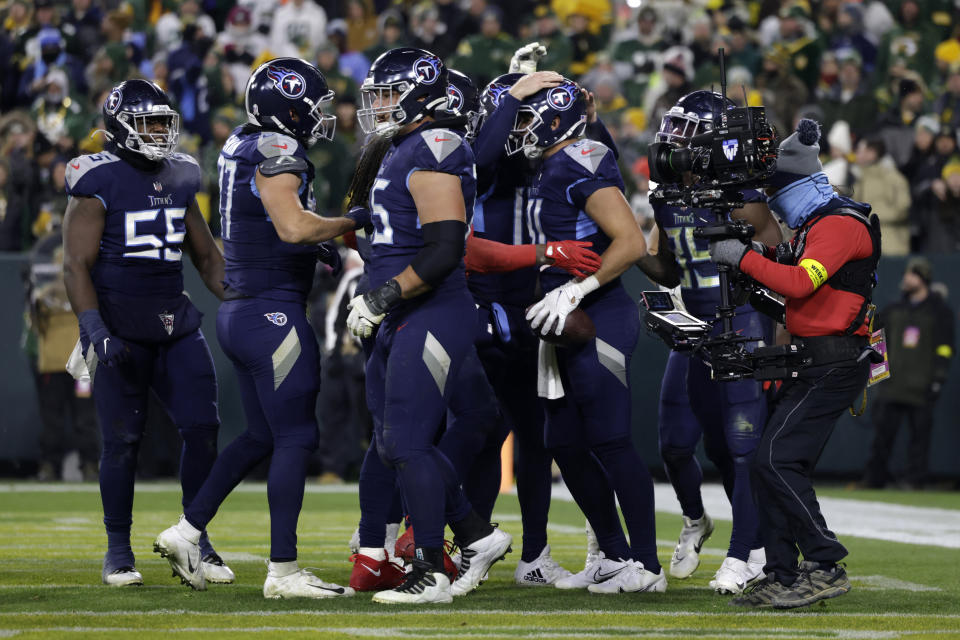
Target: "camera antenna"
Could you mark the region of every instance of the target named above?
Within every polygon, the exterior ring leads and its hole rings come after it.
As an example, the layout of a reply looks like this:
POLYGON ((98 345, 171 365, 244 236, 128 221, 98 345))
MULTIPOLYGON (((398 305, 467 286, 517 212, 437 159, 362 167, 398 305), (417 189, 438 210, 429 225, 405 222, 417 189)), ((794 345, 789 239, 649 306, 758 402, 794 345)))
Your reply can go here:
POLYGON ((720 81, 722 101, 721 102, 721 123, 723 127, 727 127, 727 122, 726 109, 722 106, 726 104, 727 96, 726 89, 727 85, 725 69, 725 51, 723 47, 719 47, 718 50, 719 59, 720 81))

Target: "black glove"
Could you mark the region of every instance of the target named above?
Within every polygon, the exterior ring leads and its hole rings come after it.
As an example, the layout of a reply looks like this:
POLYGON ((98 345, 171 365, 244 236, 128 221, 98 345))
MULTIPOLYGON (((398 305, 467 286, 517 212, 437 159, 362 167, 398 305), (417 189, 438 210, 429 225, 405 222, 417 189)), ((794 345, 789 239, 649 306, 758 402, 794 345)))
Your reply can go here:
POLYGON ((341 274, 343 270, 343 262, 338 248, 335 243, 328 241, 318 245, 318 260, 326 265, 330 268, 331 274, 334 278, 338 278, 341 274))
POLYGON ((125 343, 111 334, 105 325, 98 309, 90 309, 83 312, 78 316, 79 324, 90 340, 95 349, 98 362, 107 366, 112 366, 126 361, 130 354, 129 349, 125 343))
POLYGON ((354 229, 358 230, 362 228, 366 228, 372 226, 371 217, 371 213, 368 208, 360 206, 353 207, 343 216, 354 221, 355 225, 354 229))

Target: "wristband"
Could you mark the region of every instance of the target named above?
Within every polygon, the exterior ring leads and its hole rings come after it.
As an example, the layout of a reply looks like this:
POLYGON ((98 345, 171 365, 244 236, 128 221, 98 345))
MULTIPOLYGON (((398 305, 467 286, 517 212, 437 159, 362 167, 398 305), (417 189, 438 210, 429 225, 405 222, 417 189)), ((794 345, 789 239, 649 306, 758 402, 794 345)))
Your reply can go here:
POLYGON ((364 300, 370 311, 376 315, 385 314, 402 299, 401 289, 399 284, 395 279, 391 279, 379 287, 364 294, 364 300))

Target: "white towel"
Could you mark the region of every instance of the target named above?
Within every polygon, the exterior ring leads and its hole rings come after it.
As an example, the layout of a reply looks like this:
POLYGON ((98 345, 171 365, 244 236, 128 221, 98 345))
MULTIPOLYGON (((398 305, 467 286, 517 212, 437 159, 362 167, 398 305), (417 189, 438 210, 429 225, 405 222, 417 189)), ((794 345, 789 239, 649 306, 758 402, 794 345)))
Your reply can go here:
POLYGON ((95 352, 91 344, 86 359, 83 354, 81 342, 79 338, 66 363, 66 370, 76 381, 87 384, 92 383, 93 375, 95 371, 97 363, 95 352))
POLYGON ((540 339, 538 351, 538 396, 547 399, 559 399, 565 395, 560 375, 556 351, 556 346, 540 339))

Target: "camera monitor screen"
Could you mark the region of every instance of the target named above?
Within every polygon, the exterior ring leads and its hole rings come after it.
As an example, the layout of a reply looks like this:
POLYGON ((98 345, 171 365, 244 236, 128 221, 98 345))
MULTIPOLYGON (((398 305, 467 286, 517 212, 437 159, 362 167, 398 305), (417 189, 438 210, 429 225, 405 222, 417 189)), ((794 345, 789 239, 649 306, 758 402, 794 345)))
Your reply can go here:
POLYGON ((642 295, 647 309, 651 311, 669 311, 674 309, 674 304, 669 292, 663 291, 644 291, 642 295))
POLYGON ((693 317, 684 313, 678 312, 660 313, 662 318, 675 325, 681 327, 699 327, 705 324, 693 317))

